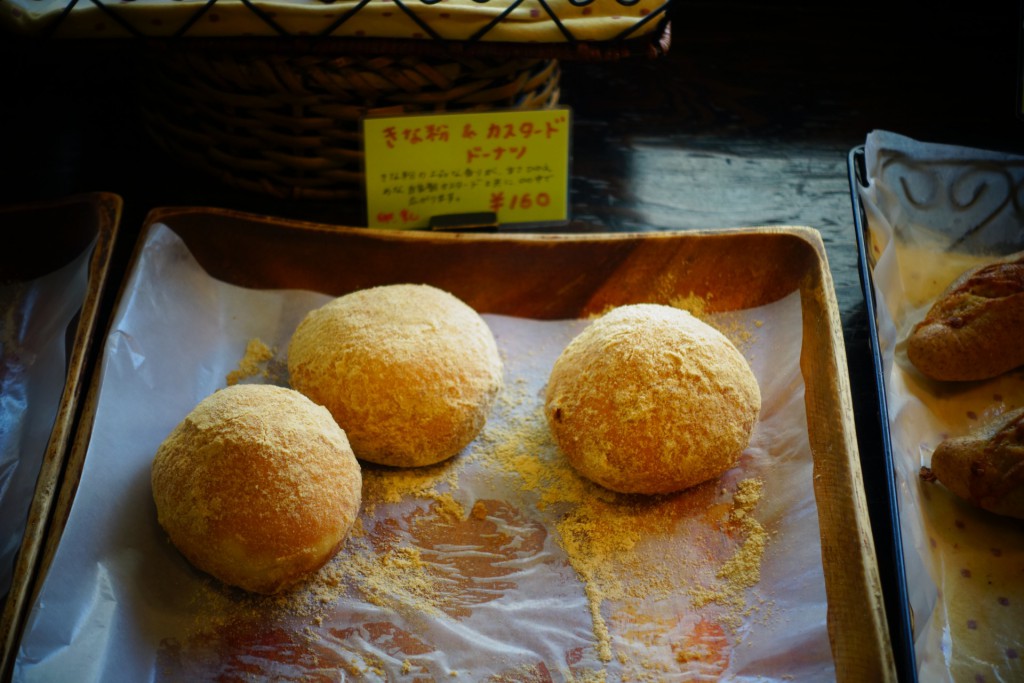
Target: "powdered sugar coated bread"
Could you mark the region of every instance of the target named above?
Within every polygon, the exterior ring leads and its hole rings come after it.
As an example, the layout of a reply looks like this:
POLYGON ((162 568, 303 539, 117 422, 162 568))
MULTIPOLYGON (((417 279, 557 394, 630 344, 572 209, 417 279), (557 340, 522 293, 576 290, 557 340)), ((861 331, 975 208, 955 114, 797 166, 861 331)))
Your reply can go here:
POLYGON ((288 363, 292 386, 326 407, 345 430, 359 459, 390 466, 413 467, 438 463, 458 453, 480 433, 502 384, 502 364, 494 336, 478 313, 454 295, 429 285, 397 284, 360 290, 344 295, 307 314, 295 331, 289 344, 288 363))
POLYGON ((616 308, 592 323, 565 348, 553 367, 546 393, 545 414, 559 448, 576 470, 592 481, 617 492, 654 494, 678 491, 719 476, 734 465, 749 441, 760 412, 761 397, 757 381, 743 356, 724 335, 687 312, 664 305, 638 304, 616 308))
POLYGON ((181 421, 159 447, 152 464, 152 489, 159 521, 176 547, 194 566, 231 585, 260 594, 272 594, 290 586, 320 568, 339 550, 357 516, 361 501, 361 471, 344 433, 327 411, 292 389, 263 385, 237 385, 220 390, 203 400, 181 421))

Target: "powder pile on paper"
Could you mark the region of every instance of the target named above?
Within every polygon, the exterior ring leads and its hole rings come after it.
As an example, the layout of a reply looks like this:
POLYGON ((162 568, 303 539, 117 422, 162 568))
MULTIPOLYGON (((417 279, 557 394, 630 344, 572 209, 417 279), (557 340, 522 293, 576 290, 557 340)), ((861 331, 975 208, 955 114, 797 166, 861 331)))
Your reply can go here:
POLYGON ((227 386, 234 385, 245 379, 260 375, 267 379, 270 375, 267 364, 274 356, 274 351, 266 344, 258 338, 252 338, 247 344, 244 354, 235 370, 229 372, 225 379, 227 386))
POLYGON ((741 543, 734 553, 721 566, 715 574, 716 582, 713 586, 692 587, 689 591, 694 606, 699 608, 710 603, 716 603, 737 608, 738 612, 730 616, 729 620, 735 627, 739 622, 739 616, 747 614, 745 591, 757 585, 761 577, 760 570, 763 557, 769 538, 768 533, 752 514, 763 493, 763 482, 756 479, 748 479, 740 482, 734 495, 733 504, 728 520, 729 526, 738 531, 741 543))
MULTIPOLYGON (((446 593, 442 584, 428 569, 418 549, 398 546, 379 547, 371 538, 363 537, 350 540, 350 546, 337 562, 330 563, 324 573, 328 577, 330 586, 352 582, 357 590, 368 603, 386 608, 413 619, 423 616, 437 617, 441 615, 446 593)), ((332 597, 329 591, 326 597, 332 597)))
POLYGON ((670 299, 668 305, 690 312, 693 316, 703 319, 706 317, 708 310, 708 300, 712 298, 710 294, 705 298, 691 292, 685 296, 676 296, 670 299))
POLYGON ((456 486, 458 467, 455 461, 447 461, 431 466, 403 469, 379 467, 363 464, 363 502, 364 514, 372 517, 379 505, 399 503, 408 498, 428 499, 443 502, 446 506, 450 505, 449 500, 442 500, 438 491, 442 488, 452 489, 456 486))
MULTIPOLYGON (((538 547, 548 532, 581 582, 590 610, 597 658, 606 665, 617 661, 625 681, 657 680, 668 671, 725 671, 730 645, 723 624, 738 638, 737 628, 758 606, 748 605, 748 592, 760 581, 760 565, 770 537, 753 513, 764 491, 760 480, 728 478, 678 494, 649 497, 619 495, 601 488, 580 477, 558 453, 543 415, 542 393, 536 384, 517 378, 508 380, 484 429, 470 449, 450 460, 431 467, 411 469, 364 467, 363 513, 339 554, 297 591, 272 598, 239 598, 237 591, 221 590, 221 601, 210 599, 204 613, 232 612, 254 625, 282 618, 299 619, 311 644, 322 638, 335 604, 341 597, 356 598, 390 611, 425 629, 436 619, 458 619, 470 611, 474 600, 493 600, 505 593, 501 572, 476 560, 458 560, 445 554, 447 541, 498 543, 494 524, 514 517, 513 533, 530 535, 503 541, 518 547, 538 547), (642 612, 653 606, 655 612, 713 609, 694 625, 642 612), (467 500, 469 491, 489 499, 467 500), (672 607, 658 609, 660 600, 672 607)), ((606 668, 580 667, 572 671, 577 680, 604 681, 606 668)), ((252 344, 250 359, 265 363, 268 349, 252 344)), ((694 296, 685 302, 687 310, 703 310, 694 296)), ((363 667, 380 668, 384 665, 363 658, 363 667)), ((201 625, 204 631, 219 627, 209 619, 201 625)), ((500 558, 502 549, 489 547, 488 553, 500 558)), ((241 362, 239 372, 256 367, 241 362)))
POLYGON ((738 482, 731 504, 717 502, 714 483, 669 496, 625 496, 603 489, 580 477, 558 453, 536 399, 523 387, 502 397, 505 414, 484 436, 477 458, 480 463, 516 475, 521 482, 517 495, 529 499, 528 503, 553 523, 558 542, 583 585, 590 609, 599 659, 608 663, 613 657, 613 636, 605 615, 605 604, 663 599, 675 594, 692 595, 694 608, 713 602, 728 608, 729 614, 720 617, 735 625, 753 610, 746 603, 746 591, 760 580, 760 564, 769 537, 753 514, 764 487, 755 478, 738 482), (712 590, 691 584, 694 576, 713 578, 716 582, 712 590), (722 507, 722 520, 706 511, 722 507), (723 561, 719 557, 735 545, 730 557, 723 561), (715 549, 700 548, 701 542, 715 549))

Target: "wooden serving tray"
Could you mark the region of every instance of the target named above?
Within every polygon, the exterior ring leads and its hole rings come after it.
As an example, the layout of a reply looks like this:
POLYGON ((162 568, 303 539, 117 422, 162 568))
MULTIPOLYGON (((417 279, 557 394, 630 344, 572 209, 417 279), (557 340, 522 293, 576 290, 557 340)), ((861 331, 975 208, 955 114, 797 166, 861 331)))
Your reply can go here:
POLYGON ((70 262, 96 241, 89 264, 87 289, 77 319, 69 333, 65 384, 37 480, 34 496, 29 505, 27 525, 15 563, 12 582, 0 619, 0 674, 7 676, 31 600, 40 557, 72 438, 75 419, 94 360, 96 342, 103 322, 104 297, 111 279, 111 265, 122 208, 122 198, 109 193, 89 193, 57 200, 0 208, 0 227, 7 247, 0 252, 0 281, 28 281, 54 271, 70 262))
MULTIPOLYGON (((667 303, 690 295, 704 298, 709 313, 762 306, 799 291, 803 323, 800 366, 804 381, 808 436, 814 462, 813 485, 817 504, 828 611, 829 636, 838 680, 896 680, 856 444, 846 361, 832 279, 821 239, 816 230, 800 227, 743 228, 713 231, 570 235, 391 232, 328 226, 201 208, 158 209, 148 217, 143 240, 149 227, 161 223, 180 236, 202 267, 218 279, 246 288, 312 290, 335 296, 366 287, 398 282, 427 283, 452 292, 480 312, 544 320, 584 318, 613 306, 634 303, 667 303)), ((92 383, 57 510, 55 525, 47 540, 46 567, 54 555, 81 474, 99 389, 92 383)))

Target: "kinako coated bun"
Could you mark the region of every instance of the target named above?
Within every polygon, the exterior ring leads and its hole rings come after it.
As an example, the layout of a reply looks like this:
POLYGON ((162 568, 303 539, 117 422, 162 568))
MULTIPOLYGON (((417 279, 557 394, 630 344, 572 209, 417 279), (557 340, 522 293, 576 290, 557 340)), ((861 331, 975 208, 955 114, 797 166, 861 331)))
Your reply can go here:
POLYGON ((761 398, 757 381, 743 356, 723 334, 683 310, 656 304, 636 304, 617 307, 596 320, 568 344, 554 364, 546 392, 545 413, 555 441, 571 465, 585 478, 619 493, 660 494, 682 490, 715 478, 734 466, 749 442, 760 412, 761 398))
POLYGON ((222 389, 202 400, 172 431, 156 451, 151 470, 152 490, 159 522, 180 552, 196 567, 228 584, 254 593, 273 594, 293 585, 320 568, 340 549, 357 516, 361 501, 361 472, 345 434, 327 411, 294 390, 268 385, 241 384, 222 389))
POLYGON ((394 284, 359 290, 335 299, 307 314, 294 332, 287 352, 291 386, 328 409, 347 434, 358 459, 394 467, 414 467, 435 464, 456 455, 480 433, 503 383, 503 366, 491 329, 474 309, 450 293, 428 285, 394 284))

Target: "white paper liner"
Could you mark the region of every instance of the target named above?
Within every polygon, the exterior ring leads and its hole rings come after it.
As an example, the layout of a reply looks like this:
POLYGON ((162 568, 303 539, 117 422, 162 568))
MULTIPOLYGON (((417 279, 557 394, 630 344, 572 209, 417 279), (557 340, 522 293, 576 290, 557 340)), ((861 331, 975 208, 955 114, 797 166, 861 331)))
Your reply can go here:
POLYGON ((66 337, 69 326, 81 308, 86 293, 89 258, 93 249, 92 244, 70 263, 35 280, 0 284, 0 458, 0 608, 11 587, 15 560, 23 538, 39 472, 52 432, 67 378, 66 337))
POLYGON ((154 226, 106 342, 99 403, 84 471, 68 524, 21 644, 13 679, 98 681, 259 679, 571 681, 624 680, 829 680, 835 676, 826 625, 826 600, 799 360, 802 328, 799 292, 764 308, 716 316, 711 321, 735 339, 757 375, 764 399, 761 420, 740 464, 717 481, 674 496, 646 500, 653 516, 574 477, 564 489, 530 482, 532 462, 541 474, 564 468, 539 411, 547 377, 556 356, 587 321, 538 321, 486 315, 504 359, 506 387, 481 436, 456 458, 433 468, 403 473, 364 468, 364 480, 423 476, 425 493, 390 499, 364 494, 364 513, 342 552, 316 577, 280 602, 242 595, 193 570, 168 542, 157 522, 149 482, 150 462, 159 443, 196 403, 223 385, 253 338, 277 350, 266 375, 247 380, 280 382, 289 335, 306 312, 329 299, 315 292, 246 290, 213 280, 198 267, 179 238, 165 226, 154 226), (652 531, 624 553, 648 564, 622 580, 628 585, 663 580, 669 589, 595 600, 568 560, 557 525, 572 513, 580 490, 652 531), (716 574, 749 537, 729 516, 740 481, 761 480, 765 490, 750 514, 767 539, 752 585, 697 606, 696 589, 705 597, 725 587, 716 574), (606 641, 597 636, 601 624, 609 628, 606 641))
POLYGON ((930 464, 932 450, 946 437, 963 435, 1001 413, 1024 404, 1024 372, 1018 370, 985 382, 937 384, 920 375, 906 359, 905 338, 938 296, 962 271, 1024 248, 1024 232, 1016 196, 1024 178, 1024 157, 923 142, 878 130, 866 138, 865 155, 869 185, 859 191, 868 219, 879 341, 882 357, 909 599, 913 614, 918 673, 920 681, 1014 681, 1024 679, 1024 580, 1024 525, 977 509, 957 499, 939 484, 922 482, 919 469, 930 464))

